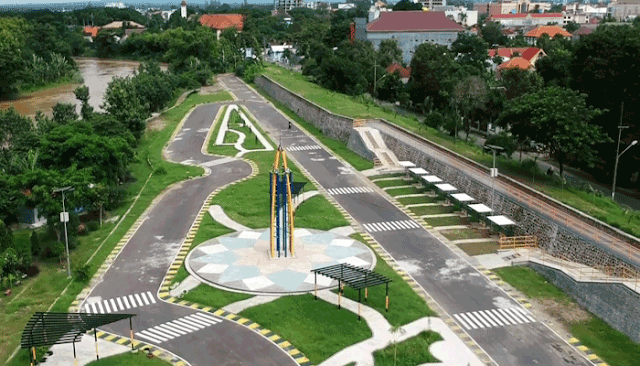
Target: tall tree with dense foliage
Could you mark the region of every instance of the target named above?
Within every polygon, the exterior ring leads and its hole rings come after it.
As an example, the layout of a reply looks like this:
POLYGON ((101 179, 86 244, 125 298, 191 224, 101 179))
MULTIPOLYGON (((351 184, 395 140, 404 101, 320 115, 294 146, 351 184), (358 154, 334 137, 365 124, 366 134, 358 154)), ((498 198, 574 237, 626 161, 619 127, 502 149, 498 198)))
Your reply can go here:
POLYGON ((455 62, 455 56, 447 47, 428 43, 424 43, 417 47, 411 62, 411 77, 407 86, 410 96, 411 101, 416 105, 423 105, 427 97, 436 108, 442 108, 448 106, 450 103, 449 95, 450 91, 446 85, 449 80, 450 76, 454 74, 459 67, 455 62))
POLYGON ((488 59, 488 44, 480 37, 476 35, 464 32, 458 35, 457 39, 452 43, 451 48, 452 52, 457 55, 456 59, 458 63, 476 68, 481 71, 483 71, 489 66, 488 59))
POLYGON ((379 66, 386 67, 393 63, 403 64, 402 52, 399 48, 396 39, 384 39, 380 44, 379 48, 377 52, 378 62, 379 66))
POLYGON ((558 87, 548 87, 527 94, 507 102, 500 118, 501 125, 509 127, 511 131, 521 142, 529 138, 538 143, 543 144, 559 165, 560 174, 562 175, 567 164, 575 162, 586 164, 593 164, 598 157, 598 153, 594 148, 595 143, 610 140, 607 136, 601 132, 601 128, 590 121, 603 112, 588 106, 586 102, 586 96, 570 89, 558 87))
POLYGON ((419 3, 415 3, 409 0, 401 0, 394 5, 392 9, 394 11, 407 11, 418 10, 422 10, 422 5, 419 3))
POLYGON ((142 100, 138 94, 131 77, 124 78, 114 77, 109 84, 105 93, 104 100, 103 109, 113 116, 120 122, 127 127, 132 134, 138 139, 141 137, 146 127, 145 120, 149 115, 149 105, 142 100))

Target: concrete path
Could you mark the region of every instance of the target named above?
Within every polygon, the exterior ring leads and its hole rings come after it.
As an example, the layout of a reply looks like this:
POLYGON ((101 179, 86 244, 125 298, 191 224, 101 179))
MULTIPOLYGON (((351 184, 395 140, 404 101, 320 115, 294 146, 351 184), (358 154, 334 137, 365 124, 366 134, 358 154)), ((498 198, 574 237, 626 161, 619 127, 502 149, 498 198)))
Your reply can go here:
POLYGON ((208 211, 212 218, 219 223, 235 231, 249 231, 253 229, 251 229, 243 225, 236 222, 228 217, 220 205, 212 205, 208 211))
POLYGON ((345 236, 349 236, 357 232, 351 227, 353 226, 345 226, 343 227, 339 227, 329 230, 330 232, 345 236))
MULTIPOLYGON (((405 325, 395 334, 391 332, 391 325, 379 312, 365 305, 361 305, 361 314, 373 334, 371 338, 346 348, 322 362, 319 366, 340 366, 355 362, 357 366, 374 366, 373 353, 392 345, 394 341, 401 342, 416 336, 424 331, 431 330, 441 334, 443 341, 436 342, 430 348, 431 353, 442 362, 438 363, 430 363, 427 365, 459 365, 482 366, 481 362, 468 348, 448 327, 441 319, 432 317, 425 317, 405 325)), ((318 291, 318 297, 337 306, 338 300, 338 295, 328 290, 318 291)), ((343 297, 341 301, 341 308, 358 313, 358 303, 343 297)))
POLYGON ((295 211, 302 203, 310 198, 320 194, 319 192, 314 190, 315 191, 311 191, 305 192, 300 195, 294 197, 293 200, 293 210, 295 211))
POLYGON ((239 108, 238 105, 232 104, 227 107, 227 108, 217 135, 215 141, 215 145, 232 145, 239 151, 236 155, 236 157, 241 157, 248 152, 261 151, 273 151, 274 149, 268 141, 256 127, 239 108), (246 138, 245 134, 237 130, 229 129, 228 125, 231 113, 233 110, 237 111, 244 122, 251 130, 264 147, 263 149, 257 149, 247 150, 242 145, 246 138), (239 135, 239 139, 234 143, 224 143, 224 136, 229 131, 233 132, 239 135))
POLYGON ((175 288, 169 291, 170 295, 173 297, 178 297, 191 290, 198 286, 201 282, 195 277, 190 275, 186 278, 175 288))
POLYGON ((224 306, 222 309, 235 314, 238 314, 244 310, 252 307, 257 306, 277 300, 281 296, 263 296, 257 295, 245 300, 240 301, 224 306))
MULTIPOLYGON (((84 335, 75 345, 77 357, 77 365, 82 366, 90 363, 96 361, 96 346, 92 335, 84 335)), ((51 365, 74 365, 73 348, 72 344, 61 344, 50 347, 53 354, 42 364, 51 365)), ((106 340, 98 339, 98 350, 100 359, 130 351, 130 347, 117 344, 106 340)))

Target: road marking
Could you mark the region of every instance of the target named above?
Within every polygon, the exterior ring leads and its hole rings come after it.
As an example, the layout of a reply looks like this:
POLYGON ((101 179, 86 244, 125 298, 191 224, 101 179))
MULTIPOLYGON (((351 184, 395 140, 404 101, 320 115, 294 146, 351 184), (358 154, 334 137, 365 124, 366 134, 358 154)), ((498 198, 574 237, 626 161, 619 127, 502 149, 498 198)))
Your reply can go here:
POLYGON ((147 292, 147 294, 151 302, 155 304, 156 302, 156 300, 155 300, 153 295, 149 292, 147 292))
POLYGON ((121 309, 124 309, 123 302, 122 304, 121 298, 117 298, 117 300, 118 304, 121 309))
POLYGON ((145 305, 149 305, 150 304, 146 297, 146 294, 145 293, 141 293, 141 295, 140 295, 143 300, 145 304, 145 305))
POLYGON ((521 324, 536 322, 536 320, 527 312, 523 309, 512 307, 514 308, 482 310, 463 313, 453 314, 453 317, 466 329, 479 329, 521 324))
POLYGON ((143 303, 140 298, 139 294, 134 294, 135 299, 137 300, 140 306, 143 306, 143 303))
POLYGON ((104 310, 100 302, 96 303, 100 313, 104 313, 104 310))
POLYGON ((296 145, 294 146, 289 146, 284 149, 287 151, 300 151, 317 150, 322 149, 322 147, 318 145, 296 145))
POLYGON ((137 307, 137 305, 135 301, 135 300, 132 295, 128 295, 128 297, 133 308, 137 307))
POLYGON ((175 319, 144 330, 137 333, 140 337, 153 341, 155 343, 160 343, 195 332, 202 329, 212 326, 222 321, 222 320, 203 313, 196 313, 176 319, 175 319))
POLYGON ((404 230, 419 228, 421 226, 412 220, 401 220, 399 221, 392 221, 372 223, 366 223, 362 224, 366 231, 369 232, 387 231, 404 230))
POLYGON ((140 306, 152 305, 156 303, 156 301, 150 292, 122 296, 120 297, 102 300, 97 302, 85 305, 84 308, 85 312, 90 313, 110 313, 119 311, 123 311, 140 306))
POLYGON ((327 190, 328 194, 333 195, 357 194, 374 192, 373 188, 367 187, 340 187, 338 188, 328 188, 327 190))

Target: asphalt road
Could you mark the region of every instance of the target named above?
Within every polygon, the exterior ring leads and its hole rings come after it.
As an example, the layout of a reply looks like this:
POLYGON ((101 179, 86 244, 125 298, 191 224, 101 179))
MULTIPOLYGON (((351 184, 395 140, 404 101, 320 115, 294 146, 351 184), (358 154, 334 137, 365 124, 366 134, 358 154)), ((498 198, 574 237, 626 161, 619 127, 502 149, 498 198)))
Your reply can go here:
MULTIPOLYGON (((535 321, 533 316, 502 290, 424 229, 412 229, 403 227, 396 222, 410 219, 381 195, 375 192, 334 195, 335 200, 360 224, 373 223, 396 229, 389 231, 369 232, 399 263, 460 325, 487 353, 498 365, 509 366, 541 365, 550 366, 592 364, 543 323, 535 321)), ((272 105, 260 100, 258 96, 235 76, 227 75, 220 79, 257 118, 265 129, 285 147, 292 150, 288 153, 298 160, 325 189, 372 186, 370 182, 343 164, 324 149, 300 150, 296 147, 317 145, 313 140, 301 132, 295 125, 288 129, 288 121, 272 105)), ((391 306, 403 306, 399 302, 391 306)))
MULTIPOLYGON (((136 333, 136 338, 161 347, 182 357, 194 366, 229 365, 296 365, 292 358, 274 344, 248 328, 212 315, 161 301, 156 295, 163 279, 207 196, 218 187, 245 177, 251 173, 251 167, 241 160, 219 159, 202 154, 201 149, 207 133, 219 108, 217 103, 196 108, 187 120, 167 151, 172 161, 205 166, 212 173, 204 177, 184 182, 165 194, 150 212, 141 226, 128 242, 104 276, 103 280, 94 288, 85 302, 81 305, 83 310, 108 312, 135 313, 133 326, 136 333), (93 301, 94 305, 85 306, 93 301)), ((129 322, 122 321, 100 328, 125 337, 129 336, 129 322)))

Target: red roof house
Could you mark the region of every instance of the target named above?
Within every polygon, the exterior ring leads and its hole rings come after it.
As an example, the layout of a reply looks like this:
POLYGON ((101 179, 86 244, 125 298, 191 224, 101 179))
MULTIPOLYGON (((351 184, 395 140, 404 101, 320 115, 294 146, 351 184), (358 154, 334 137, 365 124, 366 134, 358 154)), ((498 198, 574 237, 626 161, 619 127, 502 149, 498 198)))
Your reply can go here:
POLYGON ((550 38, 554 38, 555 36, 559 35, 563 37, 571 37, 571 34, 564 29, 558 26, 554 25, 550 26, 539 26, 532 29, 525 34, 525 38, 541 38, 546 33, 550 38))
POLYGON ((498 66, 498 73, 501 70, 513 68, 519 68, 525 70, 529 70, 533 68, 533 65, 528 61, 522 57, 515 57, 508 61, 503 63, 498 66))
POLYGON ((449 31, 460 32, 464 30, 462 26, 447 18, 443 12, 407 11, 399 11, 395 12, 384 12, 380 13, 380 17, 367 24, 367 32, 420 32, 449 31))
POLYGON ((99 33, 100 27, 96 27, 86 26, 83 29, 83 33, 85 36, 89 36, 93 38, 96 38, 98 31, 99 33))
POLYGON ((503 58, 504 61, 508 61, 519 57, 529 62, 531 66, 535 66, 535 64, 539 58, 547 55, 542 49, 534 47, 530 47, 526 48, 505 48, 489 49, 488 52, 490 59, 497 55, 503 58))
POLYGON ((234 28, 240 33, 243 29, 244 22, 245 18, 243 14, 205 14, 200 17, 199 21, 201 25, 209 27, 217 31, 218 39, 222 31, 230 28, 234 28))
POLYGON ((401 80, 405 83, 407 83, 410 77, 411 73, 411 68, 410 66, 405 68, 401 65, 397 63, 393 63, 388 66, 387 65, 386 71, 390 74, 392 74, 397 71, 400 75, 401 80))

